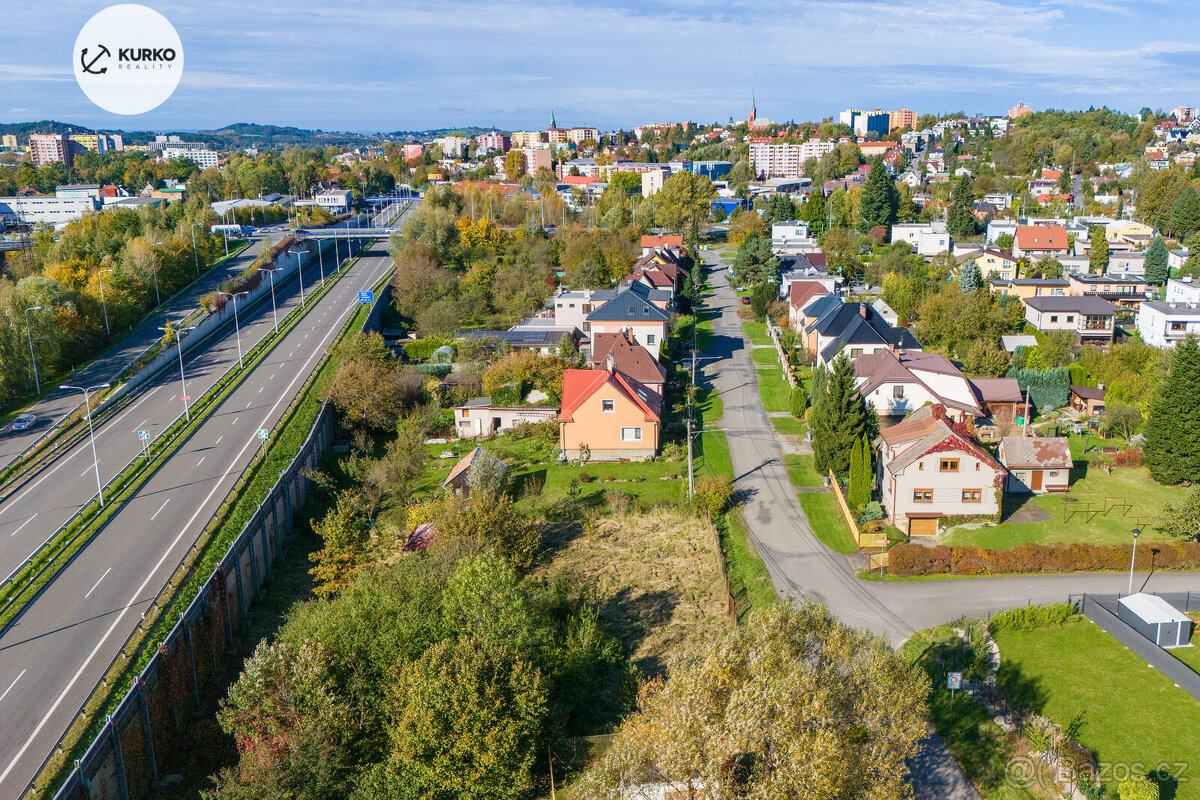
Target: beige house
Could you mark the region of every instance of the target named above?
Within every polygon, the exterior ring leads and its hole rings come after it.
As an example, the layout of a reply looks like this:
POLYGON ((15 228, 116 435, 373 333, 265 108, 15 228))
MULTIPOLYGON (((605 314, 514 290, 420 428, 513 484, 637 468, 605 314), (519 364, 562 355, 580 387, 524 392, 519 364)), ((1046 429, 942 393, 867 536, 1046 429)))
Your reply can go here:
POLYGON ((881 498, 889 523, 912 536, 932 536, 938 533, 941 520, 947 517, 993 516, 999 513, 999 496, 1005 474, 1003 466, 970 438, 957 432, 930 407, 924 407, 900 424, 883 430, 875 443, 879 453, 877 475, 881 498))
POLYGON ((485 396, 473 399, 460 406, 453 407, 455 423, 455 434, 457 438, 482 438, 506 432, 515 426, 524 423, 535 423, 553 419, 558 415, 558 408, 550 406, 528 406, 506 407, 493 405, 490 397, 485 396))
POLYGON ((564 370, 562 404, 558 418, 560 425, 560 448, 568 459, 579 459, 585 450, 589 460, 647 459, 656 455, 659 445, 661 397, 638 381, 615 370, 603 369, 579 370, 564 370))
POLYGON ((1014 257, 996 249, 987 248, 971 250, 959 255, 956 259, 960 267, 968 260, 973 260, 979 266, 982 277, 986 280, 988 279, 1011 280, 1017 277, 1018 267, 1018 260, 1014 257))
POLYGON ((1068 439, 1064 437, 1005 437, 1001 442, 998 452, 999 459, 1008 471, 1006 488, 1010 491, 1040 494, 1066 492, 1069 487, 1069 474, 1073 465, 1068 439))

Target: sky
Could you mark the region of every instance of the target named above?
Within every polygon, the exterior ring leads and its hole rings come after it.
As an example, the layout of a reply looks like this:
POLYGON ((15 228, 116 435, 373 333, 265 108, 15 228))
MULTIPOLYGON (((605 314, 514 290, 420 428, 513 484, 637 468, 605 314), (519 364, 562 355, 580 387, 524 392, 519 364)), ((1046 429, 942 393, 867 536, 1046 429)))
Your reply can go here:
POLYGON ((818 121, 846 108, 909 108, 924 112, 1001 113, 1022 100, 1036 109, 1104 106, 1130 111, 1200 104, 1200 40, 1195 35, 1194 0, 890 0, 693 0, 495 0, 491 2, 384 0, 206 0, 195 2, 143 2, 171 20, 182 40, 186 61, 181 83, 166 104, 139 116, 112 115, 91 104, 71 74, 75 36, 91 15, 112 3, 87 0, 7 3, 0 19, 0 123, 52 119, 106 129, 195 130, 246 122, 365 132, 495 125, 507 129, 543 128, 553 112, 560 126, 586 125, 609 129, 662 121, 720 122, 744 119, 753 92, 759 118, 818 121))

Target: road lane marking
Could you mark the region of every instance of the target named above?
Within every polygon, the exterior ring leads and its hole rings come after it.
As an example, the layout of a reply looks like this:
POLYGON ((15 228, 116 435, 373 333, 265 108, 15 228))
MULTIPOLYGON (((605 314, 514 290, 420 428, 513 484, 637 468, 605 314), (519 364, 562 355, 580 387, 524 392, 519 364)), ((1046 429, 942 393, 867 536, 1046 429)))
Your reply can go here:
POLYGON ((10 686, 5 690, 3 694, 0 694, 0 701, 2 701, 25 673, 28 669, 23 669, 14 680, 10 686))
MULTIPOLYGON (((86 657, 7 766, 0 774, 0 785, 5 781, 25 755, 91 664, 105 644, 125 619, 155 575, 204 509, 207 504, 221 487, 221 483, 234 470, 237 463, 249 447, 257 445, 256 439, 251 438, 233 460, 205 498, 196 506, 196 510, 162 554, 141 584, 130 596, 128 601, 86 657)), ((268 417, 283 400, 282 395, 269 412, 268 417)), ((289 385, 284 394, 293 386, 299 375, 289 385)), ((318 349, 310 357, 310 361, 317 356, 318 349)), ((367 284, 368 288, 376 283, 377 279, 367 284)))
POLYGON ((84 597, 86 600, 94 590, 98 587, 100 583, 107 575, 111 571, 111 567, 105 571, 89 591, 84 597))
POLYGON ((219 444, 222 439, 223 439, 223 435, 218 437, 214 444, 214 446, 219 444))
POLYGON ((131 432, 136 432, 143 429, 147 422, 149 418, 145 419, 131 430, 131 432))
POLYGON ((232 421, 232 424, 236 424, 238 420, 237 417, 234 417, 232 421))
POLYGON ((23 523, 15 530, 10 534, 10 537, 16 535, 22 529, 32 521, 40 512, 35 512, 32 516, 23 523))
POLYGON ((248 410, 251 406, 253 401, 248 401, 246 407, 248 410))
POLYGON ((167 498, 159 508, 149 520, 153 521, 169 502, 171 498, 167 498))

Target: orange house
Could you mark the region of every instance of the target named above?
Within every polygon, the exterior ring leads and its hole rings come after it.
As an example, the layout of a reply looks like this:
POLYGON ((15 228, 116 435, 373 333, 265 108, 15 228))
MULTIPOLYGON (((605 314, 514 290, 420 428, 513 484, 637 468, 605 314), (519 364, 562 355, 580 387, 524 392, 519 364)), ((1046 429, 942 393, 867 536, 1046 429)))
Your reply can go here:
POLYGON ((564 371, 562 403, 558 419, 560 423, 560 447, 567 459, 579 459, 585 449, 589 460, 648 459, 658 454, 661 400, 658 394, 638 381, 615 370, 601 369, 581 370, 569 369, 564 371))

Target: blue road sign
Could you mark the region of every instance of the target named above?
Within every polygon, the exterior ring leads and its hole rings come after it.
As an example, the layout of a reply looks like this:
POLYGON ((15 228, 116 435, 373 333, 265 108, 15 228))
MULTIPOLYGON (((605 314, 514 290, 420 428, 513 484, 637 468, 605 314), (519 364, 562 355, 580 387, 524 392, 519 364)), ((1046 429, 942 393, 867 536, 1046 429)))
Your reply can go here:
POLYGON ((358 302, 361 304, 369 304, 374 303, 374 291, 360 291, 358 294, 358 302))

